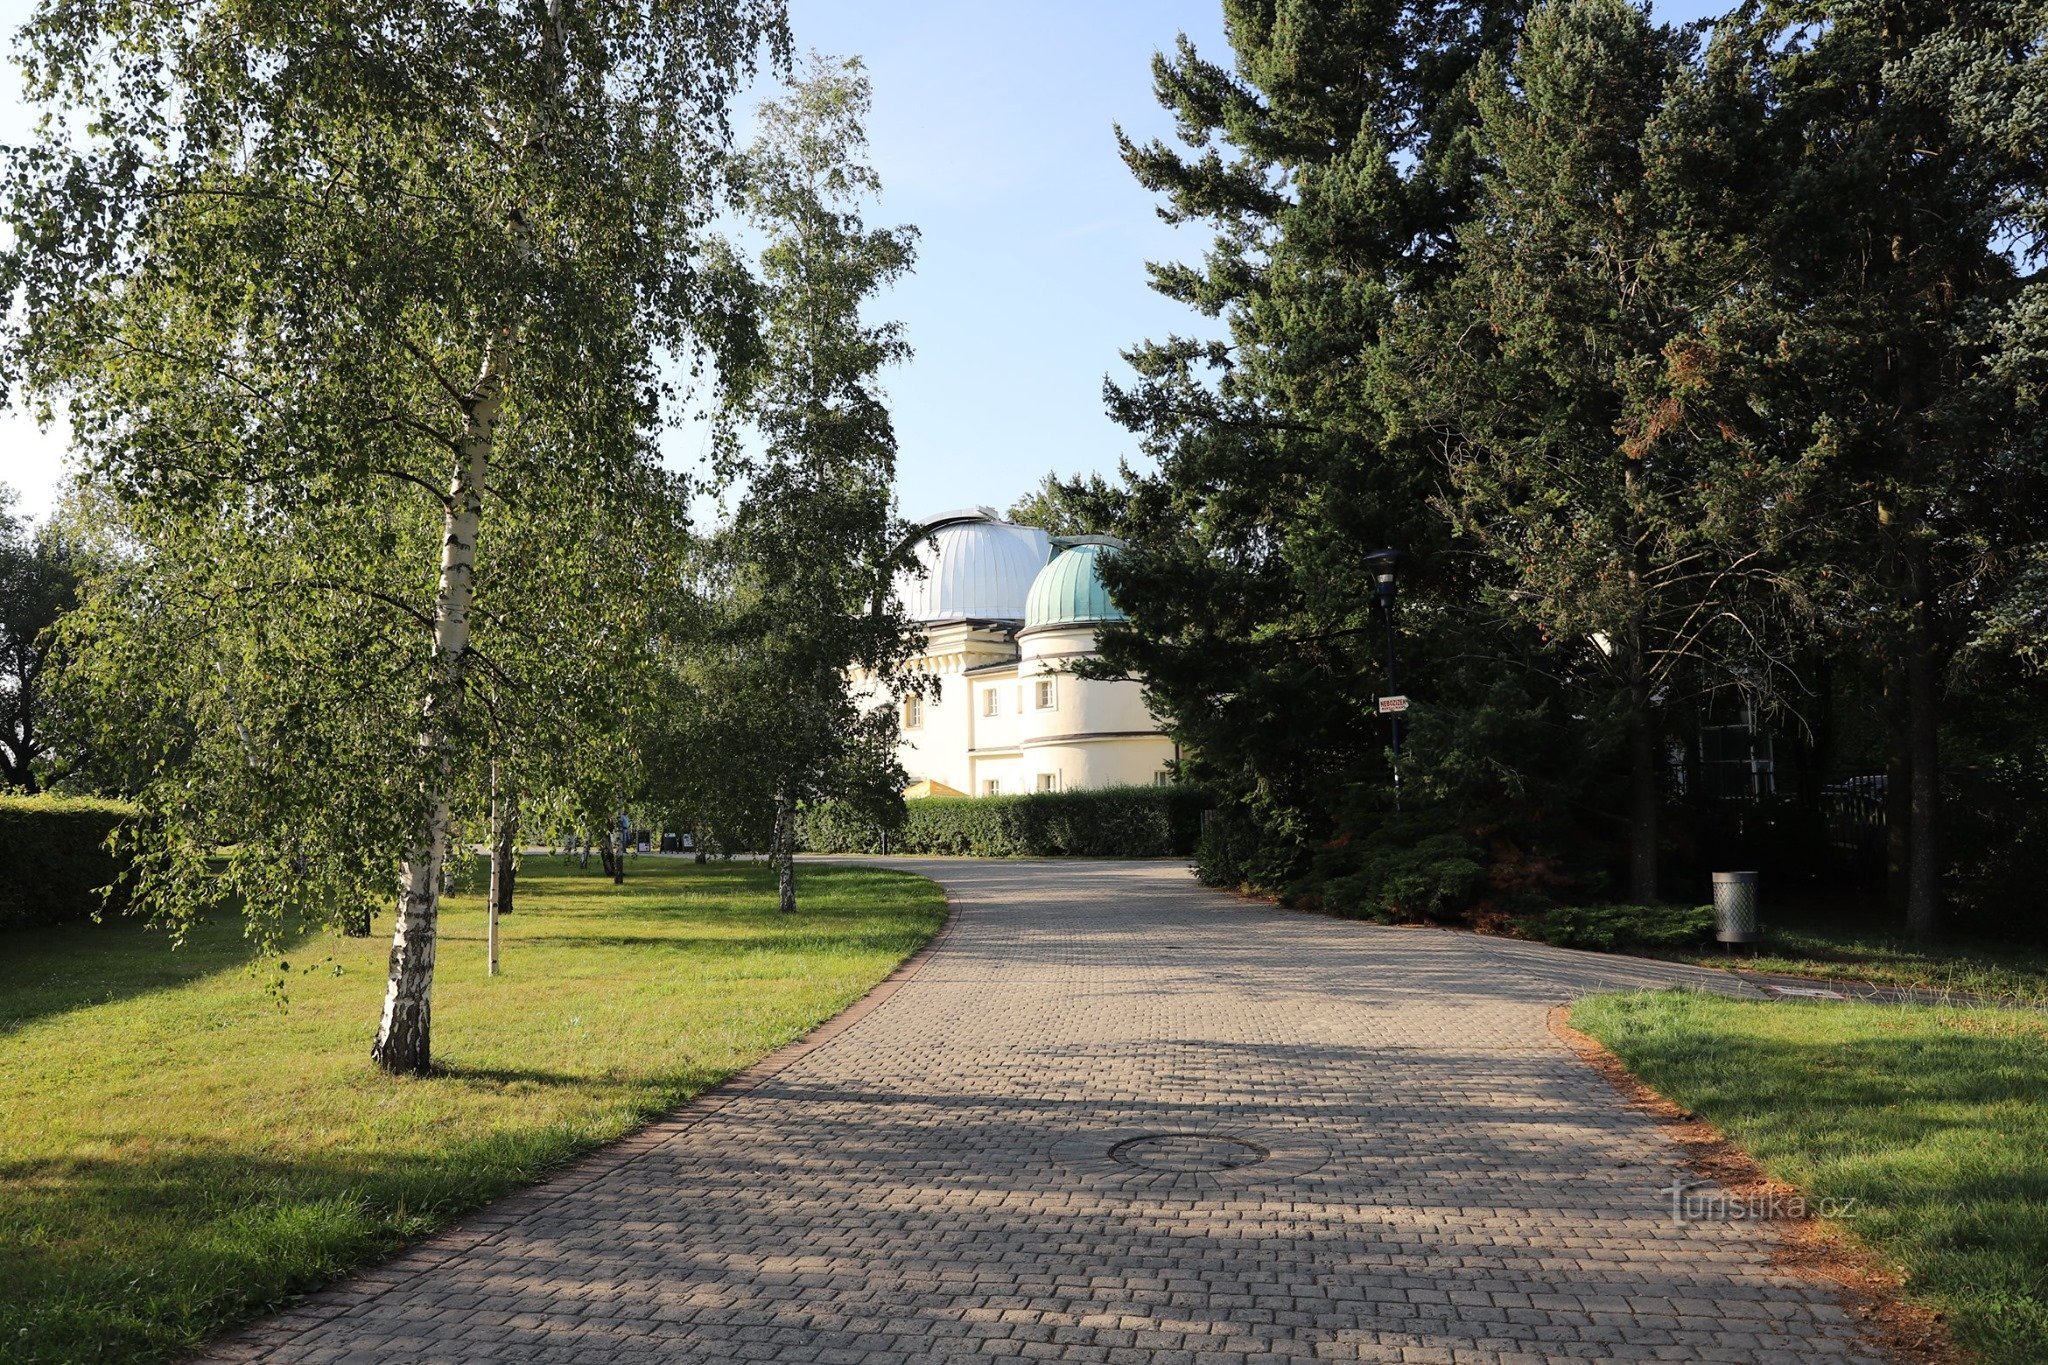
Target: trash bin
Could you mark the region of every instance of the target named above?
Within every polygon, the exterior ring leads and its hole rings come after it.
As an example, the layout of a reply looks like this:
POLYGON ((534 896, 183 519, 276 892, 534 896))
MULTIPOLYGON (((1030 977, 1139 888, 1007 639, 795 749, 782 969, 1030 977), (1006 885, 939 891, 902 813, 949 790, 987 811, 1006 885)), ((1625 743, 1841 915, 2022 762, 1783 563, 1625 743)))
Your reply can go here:
POLYGON ((1730 944, 1753 944, 1760 941, 1758 906, 1757 873, 1752 870, 1712 873, 1717 941, 1730 944))

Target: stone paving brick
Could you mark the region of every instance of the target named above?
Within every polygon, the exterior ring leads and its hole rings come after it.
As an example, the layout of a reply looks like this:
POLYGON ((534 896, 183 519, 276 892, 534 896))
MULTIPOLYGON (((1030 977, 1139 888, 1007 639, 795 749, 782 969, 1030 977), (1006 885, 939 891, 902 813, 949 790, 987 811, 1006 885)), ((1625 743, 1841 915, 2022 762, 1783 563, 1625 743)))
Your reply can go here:
POLYGON ((1754 993, 1721 973, 1424 929, 1380 928, 1278 911, 1198 888, 1176 863, 897 861, 946 885, 955 917, 933 954, 859 1020, 531 1190, 219 1347, 219 1360, 903 1361, 989 1359, 1113 1362, 1478 1361, 1878 1359, 1831 1293, 1773 1267, 1768 1223, 1673 1222, 1668 1187, 1684 1174, 1679 1152, 1546 1030, 1548 1007, 1588 991, 1677 984, 1754 993))

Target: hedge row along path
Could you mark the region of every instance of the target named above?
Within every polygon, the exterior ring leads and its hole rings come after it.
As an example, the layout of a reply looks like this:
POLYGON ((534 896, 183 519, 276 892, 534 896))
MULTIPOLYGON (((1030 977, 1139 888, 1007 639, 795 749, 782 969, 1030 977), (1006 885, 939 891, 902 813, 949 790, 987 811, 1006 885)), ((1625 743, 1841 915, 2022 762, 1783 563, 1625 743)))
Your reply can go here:
POLYGON ((1198 888, 1179 863, 892 861, 945 884, 955 919, 921 964, 849 1026, 771 1059, 738 1085, 221 1348, 218 1359, 904 1362, 990 1356, 1151 1364, 1279 1360, 1879 1359, 1834 1288, 1774 1265, 1778 1236, 1767 1222, 1674 1221, 1670 1188, 1687 1175, 1681 1151, 1545 1026, 1550 1006, 1584 992, 1679 983, 1748 994, 1724 973, 1429 930, 1379 928, 1278 911, 1198 888))

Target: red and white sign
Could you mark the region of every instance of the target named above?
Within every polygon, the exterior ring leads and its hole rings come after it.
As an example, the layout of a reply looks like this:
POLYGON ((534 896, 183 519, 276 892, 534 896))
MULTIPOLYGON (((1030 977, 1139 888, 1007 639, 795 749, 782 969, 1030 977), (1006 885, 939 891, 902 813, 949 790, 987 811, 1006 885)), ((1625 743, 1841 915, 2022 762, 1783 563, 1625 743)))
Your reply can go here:
POLYGON ((1383 714, 1391 714, 1405 712, 1409 707, 1409 698, 1403 694, 1399 696, 1383 696, 1378 699, 1378 713, 1383 714))

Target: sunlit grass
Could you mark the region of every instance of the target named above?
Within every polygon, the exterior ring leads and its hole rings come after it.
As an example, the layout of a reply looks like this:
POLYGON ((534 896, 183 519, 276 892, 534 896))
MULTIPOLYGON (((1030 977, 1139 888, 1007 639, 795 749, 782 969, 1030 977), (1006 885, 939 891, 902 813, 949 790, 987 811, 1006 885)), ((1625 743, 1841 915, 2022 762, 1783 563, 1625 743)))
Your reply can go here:
POLYGON ((943 896, 932 883, 897 871, 803 867, 799 915, 777 914, 767 868, 639 859, 625 887, 543 856, 527 864, 517 912, 503 922, 500 977, 486 977, 481 901, 458 896, 445 909, 434 1009, 436 1076, 395 1081, 373 1070, 367 1055, 381 1000, 388 939, 306 938, 289 949, 289 1007, 266 992, 275 961, 255 962, 235 923, 202 926, 179 951, 131 921, 0 936, 0 1358, 33 1361, 168 1357, 425 1232, 678 1104, 845 1007, 930 936, 943 916, 943 896))
POLYGON ((1572 1023, 1600 1040, 1651 1088, 1713 1123, 1776 1175, 1821 1200, 1856 1200, 1849 1231, 1904 1274, 1909 1292, 1946 1313, 1960 1344, 1992 1362, 2048 1361, 2048 1020, 2033 1012, 1888 1005, 1742 1002, 1693 993, 1665 992, 1598 997, 1577 1004, 1572 1023))

